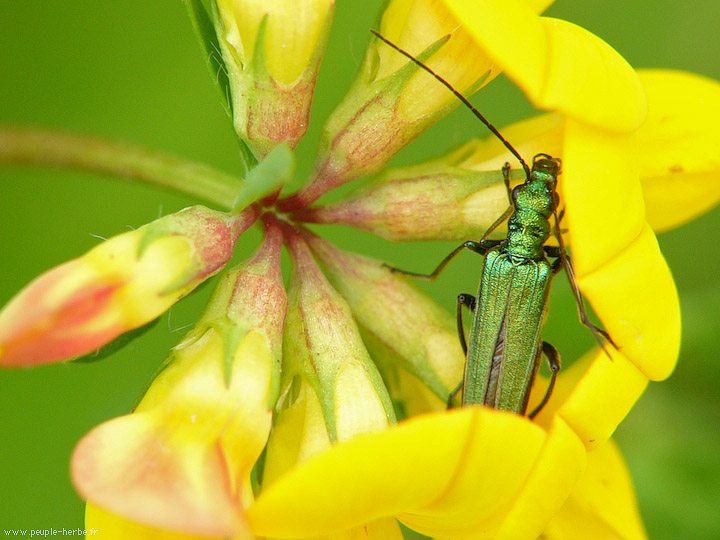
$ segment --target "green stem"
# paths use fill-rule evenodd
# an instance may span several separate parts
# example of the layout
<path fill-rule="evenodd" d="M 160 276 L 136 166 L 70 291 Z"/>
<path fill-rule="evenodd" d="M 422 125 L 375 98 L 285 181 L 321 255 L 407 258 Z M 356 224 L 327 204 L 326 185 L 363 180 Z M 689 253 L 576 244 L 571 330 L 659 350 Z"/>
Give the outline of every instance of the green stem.
<path fill-rule="evenodd" d="M 230 209 L 243 184 L 241 179 L 217 170 L 204 164 L 187 160 L 127 143 L 93 136 L 77 135 L 49 129 L 5 126 L 0 125 L 0 164 L 54 166 L 66 168 L 75 168 L 111 174 L 127 179 L 139 180 L 194 196 Z"/>

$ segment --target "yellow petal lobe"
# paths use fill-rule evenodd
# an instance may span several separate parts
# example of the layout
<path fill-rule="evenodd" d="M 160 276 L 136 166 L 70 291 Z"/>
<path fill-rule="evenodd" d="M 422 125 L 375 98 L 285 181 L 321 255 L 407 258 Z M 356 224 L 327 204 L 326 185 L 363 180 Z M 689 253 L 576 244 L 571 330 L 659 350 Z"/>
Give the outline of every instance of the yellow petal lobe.
<path fill-rule="evenodd" d="M 576 540 L 580 537 L 584 540 L 647 540 L 640 517 L 630 475 L 619 451 L 614 443 L 610 441 L 589 453 L 587 468 L 567 502 L 553 517 L 543 533 L 544 540 Z"/>
<path fill-rule="evenodd" d="M 634 71 L 618 53 L 598 37 L 575 25 L 564 21 L 538 17 L 531 6 L 521 0 L 444 0 L 446 4 L 476 41 L 503 69 L 506 73 L 528 96 L 537 108 L 559 111 L 571 117 L 597 127 L 617 132 L 631 131 L 637 128 L 645 118 L 646 104 L 642 88 Z"/>
<path fill-rule="evenodd" d="M 478 406 L 473 425 L 466 442 L 458 438 L 455 443 L 465 447 L 464 454 L 452 480 L 440 497 L 431 503 L 398 516 L 401 521 L 413 529 L 426 535 L 457 538 L 483 538 L 494 533 L 502 523 L 505 515 L 516 499 L 534 465 L 546 439 L 546 434 L 520 416 Z"/>
<path fill-rule="evenodd" d="M 418 56 L 428 47 L 445 36 L 451 36 L 438 52 L 427 60 L 427 65 L 434 71 L 440 74 L 455 88 L 464 93 L 479 80 L 485 85 L 499 73 L 492 61 L 458 22 L 454 15 L 443 4 L 442 0 L 394 0 L 389 2 L 380 22 L 380 32 L 387 38 L 414 56 Z M 418 70 L 410 78 L 399 99 L 397 111 L 401 117 L 413 120 L 432 113 L 457 99 L 433 77 L 423 70 Z M 378 50 L 378 69 L 373 78 L 379 80 L 392 75 L 406 64 L 409 60 L 384 44 Z"/>
<path fill-rule="evenodd" d="M 562 506 L 585 468 L 587 457 L 586 449 L 576 434 L 561 417 L 555 417 L 540 456 L 513 507 L 494 540 L 535 540 L 551 518 Z"/>
<path fill-rule="evenodd" d="M 267 25 L 263 52 L 265 56 L 268 68 L 276 80 L 288 86 L 297 79 L 308 65 L 320 38 L 326 16 L 333 4 L 332 0 L 220 0 L 219 5 L 222 14 L 226 19 L 226 39 L 233 45 L 246 69 L 253 60 L 258 32 L 263 19 L 267 17 Z"/>
<path fill-rule="evenodd" d="M 279 479 L 261 494 L 246 512 L 253 531 L 262 536 L 289 538 L 311 537 L 358 526 L 384 516 L 396 515 L 409 526 L 425 534 L 451 535 L 451 530 L 471 528 L 476 533 L 479 520 L 498 521 L 495 511 L 513 500 L 541 450 L 545 437 L 543 430 L 519 416 L 481 408 L 465 408 L 444 413 L 419 416 L 383 431 L 359 436 L 317 455 Z M 508 436 L 515 442 L 508 445 Z"/>
<path fill-rule="evenodd" d="M 353 529 L 315 540 L 405 540 L 398 522 L 393 518 L 383 518 Z"/>
<path fill-rule="evenodd" d="M 88 503 L 86 507 L 85 520 L 85 529 L 87 533 L 87 538 L 94 538 L 101 540 L 213 540 L 209 537 L 192 535 L 161 530 L 136 523 L 122 518 L 108 512 L 92 504 Z M 219 537 L 214 537 L 218 540 L 223 540 Z"/>
<path fill-rule="evenodd" d="M 552 156 L 562 157 L 565 119 L 556 113 L 547 113 L 506 126 L 501 129 L 503 135 L 513 146 L 521 156 L 533 156 L 539 153 L 546 153 Z M 488 136 L 481 140 L 472 141 L 473 147 L 472 155 L 460 162 L 458 167 L 481 171 L 486 170 L 501 170 L 505 163 L 509 162 L 513 168 L 518 167 L 517 161 L 500 141 L 494 136 Z"/>
<path fill-rule="evenodd" d="M 303 383 L 299 391 L 299 395 L 291 405 L 278 413 L 273 425 L 273 431 L 268 443 L 266 458 L 266 462 L 263 473 L 263 483 L 265 488 L 271 485 L 281 476 L 310 457 L 328 449 L 331 445 L 322 409 L 317 394 L 313 391 L 308 383 Z"/>
<path fill-rule="evenodd" d="M 712 208 L 720 199 L 720 139 L 717 134 L 717 127 L 720 123 L 720 83 L 694 74 L 665 70 L 642 70 L 638 73 L 647 93 L 649 105 L 648 119 L 637 132 L 640 153 L 637 157 L 648 213 L 647 220 L 656 232 L 668 229 L 682 224 Z"/>
<path fill-rule="evenodd" d="M 675 365 L 679 351 L 681 326 L 679 301 L 671 273 L 661 253 L 655 235 L 647 224 L 636 240 L 614 258 L 590 274 L 577 277 L 579 286 L 624 356 L 634 363 L 642 373 L 652 380 L 661 380 L 669 376 Z"/>
<path fill-rule="evenodd" d="M 635 72 L 619 53 L 601 39 L 581 27 L 559 19 L 539 18 L 549 46 L 549 55 L 546 59 L 546 76 L 545 85 L 535 99 L 539 108 L 559 111 L 572 118 L 595 127 L 616 132 L 629 132 L 638 128 L 646 118 L 647 105 L 643 89 Z M 529 96 L 533 99 L 534 93 L 528 90 Z"/>
<path fill-rule="evenodd" d="M 72 473 L 78 492 L 96 505 L 123 516 L 132 516 L 133 521 L 163 529 L 215 536 L 239 534 L 247 529 L 236 510 L 228 481 L 228 473 L 219 448 L 198 443 L 170 429 L 160 433 L 156 422 L 146 414 L 134 414 L 114 419 L 95 428 L 81 442 L 75 450 L 72 461 Z"/>
<path fill-rule="evenodd" d="M 614 257 L 636 239 L 645 225 L 644 214 L 644 202 L 634 162 L 636 153 L 632 135 L 623 136 L 604 133 L 568 119 L 566 123 L 562 171 L 558 184 L 565 206 L 565 215 L 560 227 L 569 231 L 575 273 L 580 277 L 598 268 Z"/>
<path fill-rule="evenodd" d="M 590 365 L 565 399 L 558 413 L 567 423 L 590 450 L 606 441 L 629 411 L 647 386 L 648 378 L 631 362 L 609 345 L 608 348 L 613 358 L 611 361 L 602 350 L 592 350 L 580 361 L 585 364 L 590 360 Z"/>

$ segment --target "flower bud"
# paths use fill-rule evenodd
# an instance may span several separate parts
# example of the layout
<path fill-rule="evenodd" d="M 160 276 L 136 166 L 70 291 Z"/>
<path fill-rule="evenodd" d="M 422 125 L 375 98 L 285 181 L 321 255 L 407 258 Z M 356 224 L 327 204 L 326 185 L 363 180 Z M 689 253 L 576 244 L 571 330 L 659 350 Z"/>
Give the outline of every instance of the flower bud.
<path fill-rule="evenodd" d="M 358 75 L 346 97 L 326 122 L 312 179 L 298 193 L 279 203 L 282 210 L 294 210 L 305 207 L 333 188 L 365 175 L 377 172 L 402 148 L 431 125 L 455 108 L 460 103 L 442 84 L 380 39 L 372 38 Z M 442 75 L 461 93 L 470 94 L 491 80 L 497 74 L 490 59 L 480 50 L 450 12 L 438 0 L 392 0 L 383 14 L 380 24 L 380 33 Z"/>
<path fill-rule="evenodd" d="M 430 298 L 421 292 L 405 278 L 395 275 L 378 261 L 359 255 L 342 251 L 306 230 L 302 233 L 333 284 L 349 304 L 355 317 L 365 330 L 395 354 L 402 367 L 418 378 L 444 401 L 460 381 L 465 358 L 457 334 L 456 322 L 450 314 Z"/>
<path fill-rule="evenodd" d="M 293 148 L 306 132 L 316 77 L 329 32 L 334 6 L 334 0 L 285 0 L 269 3 L 263 0 L 216 0 L 219 16 L 217 31 L 230 83 L 234 125 L 238 134 L 250 147 L 259 161 L 279 142 L 285 141 Z"/>
<path fill-rule="evenodd" d="M 316 223 L 338 223 L 369 231 L 390 241 L 447 240 L 462 241 L 472 238 L 481 238 L 485 232 L 508 207 L 508 198 L 502 175 L 502 167 L 506 162 L 515 163 L 515 159 L 494 136 L 483 139 L 475 139 L 439 158 L 411 166 L 388 168 L 374 177 L 363 181 L 357 188 L 338 200 L 295 212 L 294 219 Z M 559 156 L 562 126 L 561 119 L 555 115 L 546 115 L 509 126 L 503 130 L 523 155 L 533 155 L 541 151 Z M 510 180 L 525 180 L 524 171 L 518 166 L 510 170 Z M 506 230 L 506 222 L 495 229 L 495 235 L 503 236 Z"/>
<path fill-rule="evenodd" d="M 26 366 L 63 360 L 89 353 L 111 341 L 123 333 L 141 326 L 156 318 L 206 279 L 219 272 L 231 257 L 238 236 L 253 223 L 258 211 L 252 207 L 237 215 L 228 215 L 199 206 L 195 206 L 157 220 L 136 230 L 118 235 L 100 244 L 81 257 L 60 265 L 37 278 L 16 295 L 0 313 L 0 366 Z"/>
<path fill-rule="evenodd" d="M 347 440 L 358 434 L 383 429 L 395 421 L 391 400 L 380 376 L 366 350 L 347 303 L 329 284 L 314 261 L 308 247 L 298 233 L 288 226 L 285 229 L 286 241 L 294 262 L 294 270 L 289 289 L 289 307 L 285 330 L 281 401 L 272 436 L 269 442 L 263 479 L 264 484 L 270 483 L 300 462 L 335 443 Z"/>
<path fill-rule="evenodd" d="M 149 387 L 133 414 L 110 420 L 91 431 L 78 445 L 72 458 L 72 475 L 79 493 L 91 503 L 123 519 L 161 529 L 208 536 L 242 538 L 251 536 L 242 511 L 254 500 L 250 477 L 253 468 L 266 443 L 272 422 L 272 412 L 277 396 L 283 325 L 287 303 L 280 270 L 281 235 L 279 229 L 270 225 L 263 244 L 249 261 L 223 276 L 205 312 L 193 329 L 174 350 L 162 370 Z"/>

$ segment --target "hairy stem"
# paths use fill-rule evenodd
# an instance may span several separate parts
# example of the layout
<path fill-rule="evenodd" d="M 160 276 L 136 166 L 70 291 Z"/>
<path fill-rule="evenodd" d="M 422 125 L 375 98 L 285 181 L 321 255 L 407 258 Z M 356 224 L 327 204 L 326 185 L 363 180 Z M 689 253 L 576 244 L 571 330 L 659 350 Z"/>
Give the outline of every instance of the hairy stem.
<path fill-rule="evenodd" d="M 138 180 L 198 197 L 228 209 L 232 208 L 234 200 L 243 184 L 242 179 L 217 170 L 209 166 L 131 144 L 99 137 L 74 134 L 45 128 L 14 127 L 0 125 L 0 164 L 49 166 L 80 169 L 106 173 L 128 179 Z"/>

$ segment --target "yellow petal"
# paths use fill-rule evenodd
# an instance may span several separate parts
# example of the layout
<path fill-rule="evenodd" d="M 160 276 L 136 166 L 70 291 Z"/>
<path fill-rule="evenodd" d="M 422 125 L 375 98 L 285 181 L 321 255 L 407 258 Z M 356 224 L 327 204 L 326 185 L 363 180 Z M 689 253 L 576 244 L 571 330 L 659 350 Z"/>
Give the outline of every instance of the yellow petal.
<path fill-rule="evenodd" d="M 403 540 L 404 537 L 397 521 L 393 518 L 384 518 L 356 528 L 319 539 L 313 540 Z"/>
<path fill-rule="evenodd" d="M 538 17 L 530 6 L 521 0 L 445 0 L 446 4 L 476 41 L 503 69 L 509 77 L 524 90 L 535 106 L 542 109 L 557 110 L 571 117 L 600 128 L 618 132 L 631 131 L 637 128 L 645 118 L 646 105 L 642 87 L 634 71 L 617 52 L 599 38 L 579 27 L 564 21 Z"/>
<path fill-rule="evenodd" d="M 364 366 L 348 362 L 339 368 L 335 378 L 334 407 L 336 412 L 337 436 L 340 442 L 348 440 L 360 434 L 383 429 L 388 426 L 388 417 L 383 406 L 383 402 L 378 393 L 377 387 L 373 385 L 367 374 Z"/>
<path fill-rule="evenodd" d="M 555 0 L 523 0 L 525 4 L 527 4 L 533 11 L 537 13 L 541 13 L 552 4 Z"/>
<path fill-rule="evenodd" d="M 552 517 L 562 506 L 585 467 L 587 456 L 585 448 L 575 432 L 559 417 L 555 417 L 544 448 L 523 489 L 494 540 L 535 540 Z"/>
<path fill-rule="evenodd" d="M 628 246 L 640 233 L 644 226 L 644 203 L 634 161 L 636 156 L 634 141 L 631 135 L 623 136 L 604 133 L 568 119 L 566 126 L 562 173 L 558 183 L 565 205 L 565 216 L 560 226 L 569 231 L 574 267 L 579 278 L 607 262 Z"/>
<path fill-rule="evenodd" d="M 253 529 L 259 535 L 287 538 L 315 536 L 361 525 L 384 516 L 402 514 L 401 519 L 411 527 L 429 535 L 436 530 L 449 537 L 448 528 L 463 527 L 483 519 L 492 521 L 497 519 L 496 511 L 513 500 L 542 447 L 546 435 L 539 427 L 516 415 L 475 407 L 416 417 L 384 431 L 356 437 L 314 457 L 281 478 L 261 494 L 246 513 Z"/>
<path fill-rule="evenodd" d="M 86 523 L 87 538 L 94 538 L 101 540 L 213 540 L 208 536 L 198 536 L 161 530 L 142 525 L 119 517 L 89 503 L 86 507 L 85 523 Z M 215 538 L 218 540 L 222 540 L 220 536 Z"/>
<path fill-rule="evenodd" d="M 217 536 L 231 536 L 248 533 L 241 511 L 251 498 L 250 473 L 266 442 L 272 419 L 269 403 L 271 362 L 269 346 L 264 334 L 249 331 L 235 347 L 231 385 L 226 387 L 223 369 L 223 341 L 217 332 L 209 329 L 196 339 L 188 339 L 175 349 L 170 364 L 160 373 L 133 414 L 114 419 L 95 428 L 78 445 L 72 457 L 72 476 L 78 490 L 86 499 L 124 518 L 161 529 Z"/>
<path fill-rule="evenodd" d="M 272 432 L 268 443 L 263 474 L 263 487 L 268 487 L 289 470 L 316 454 L 329 448 L 331 444 L 319 400 L 316 394 L 307 382 L 303 382 L 300 387 L 299 394 L 295 400 L 290 406 L 279 411 L 274 422 Z"/>
<path fill-rule="evenodd" d="M 503 136 L 510 142 L 520 155 L 529 158 L 539 153 L 544 153 L 557 157 L 562 156 L 565 120 L 559 114 L 545 114 L 506 126 L 501 129 Z M 472 155 L 459 163 L 457 167 L 475 170 L 500 170 L 507 161 L 514 167 L 518 167 L 516 159 L 495 136 L 490 136 L 476 142 Z"/>
<path fill-rule="evenodd" d="M 465 444 L 464 454 L 454 477 L 441 496 L 429 504 L 399 515 L 400 520 L 413 529 L 423 534 L 444 537 L 473 539 L 492 535 L 502 523 L 504 517 L 516 499 L 543 450 L 543 444 L 547 439 L 543 431 L 534 432 L 526 419 L 517 415 L 479 407 L 473 427 Z"/>
<path fill-rule="evenodd" d="M 79 493 L 91 502 L 116 514 L 129 517 L 134 521 L 163 529 L 212 536 L 230 536 L 248 531 L 235 507 L 236 502 L 230 491 L 228 471 L 219 448 L 195 443 L 192 439 L 174 440 L 172 430 L 158 432 L 157 424 L 148 414 L 132 414 L 100 425 L 83 438 L 74 452 L 71 465 L 73 479 Z"/>
<path fill-rule="evenodd" d="M 607 347 L 613 358 L 609 359 L 602 350 L 594 350 L 583 357 L 578 367 L 591 363 L 563 401 L 558 413 L 580 438 L 589 449 L 601 444 L 609 438 L 643 392 L 648 382 L 648 378 L 636 368 L 634 364 L 612 348 Z M 576 362 L 571 369 L 576 368 Z"/>
<path fill-rule="evenodd" d="M 245 67 L 252 62 L 257 35 L 262 19 L 267 17 L 264 51 L 268 68 L 276 80 L 284 84 L 291 84 L 296 80 L 308 65 L 320 39 L 328 12 L 333 6 L 333 0 L 224 0 L 219 3 L 220 11 L 225 20 L 226 38 L 234 47 Z"/>
<path fill-rule="evenodd" d="M 680 342 L 680 308 L 676 289 L 669 269 L 661 253 L 654 234 L 647 224 L 636 240 L 614 258 L 590 274 L 577 278 L 579 286 L 624 356 L 636 365 L 640 371 L 652 380 L 662 380 L 671 374 L 677 360 Z"/>
<path fill-rule="evenodd" d="M 458 23 L 457 19 L 447 9 L 440 0 L 394 0 L 389 3 L 381 21 L 380 30 L 383 35 L 414 56 L 418 56 L 425 49 L 446 35 L 452 35 L 446 44 L 427 61 L 427 65 L 437 73 L 441 74 L 455 89 L 464 92 L 481 78 L 487 76 L 483 85 L 496 76 L 491 59 L 477 46 L 472 38 Z M 456 98 L 433 77 L 422 69 L 412 75 L 399 100 L 398 113 L 401 117 L 413 120 L 434 112 Z M 378 49 L 378 70 L 375 76 L 378 80 L 391 75 L 407 63 L 408 59 L 386 45 L 382 43 Z"/>
<path fill-rule="evenodd" d="M 656 232 L 677 226 L 712 208 L 720 199 L 720 138 L 717 133 L 717 127 L 720 123 L 720 83 L 694 74 L 665 70 L 641 70 L 639 74 L 647 94 L 649 106 L 648 119 L 637 132 L 639 151 L 637 158 L 647 207 L 647 220 Z"/>
<path fill-rule="evenodd" d="M 638 510 L 629 473 L 615 444 L 611 441 L 589 453 L 587 468 L 567 502 L 553 517 L 542 535 L 547 540 L 606 540 L 610 539 L 625 540 L 646 540 L 647 536 L 644 531 Z"/>

